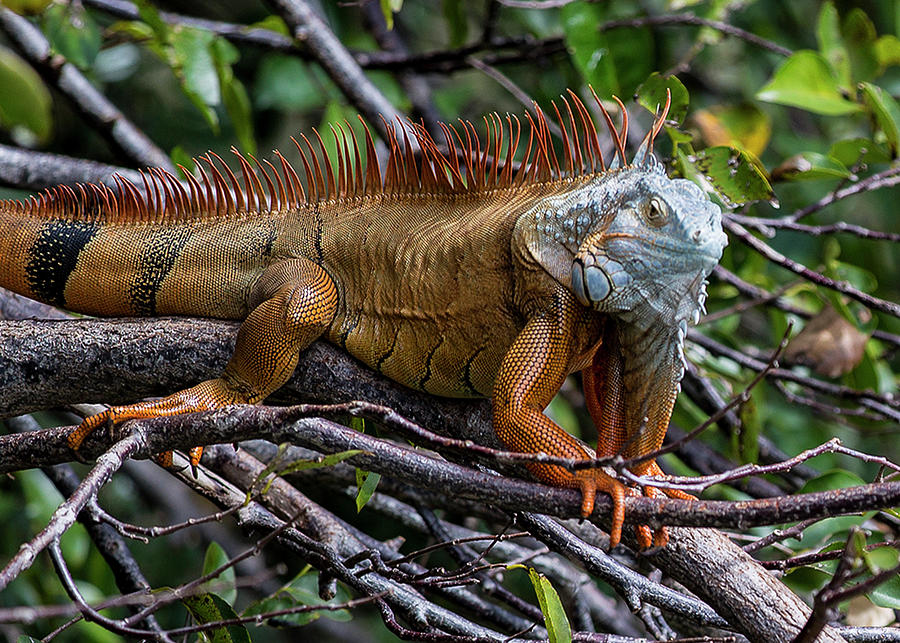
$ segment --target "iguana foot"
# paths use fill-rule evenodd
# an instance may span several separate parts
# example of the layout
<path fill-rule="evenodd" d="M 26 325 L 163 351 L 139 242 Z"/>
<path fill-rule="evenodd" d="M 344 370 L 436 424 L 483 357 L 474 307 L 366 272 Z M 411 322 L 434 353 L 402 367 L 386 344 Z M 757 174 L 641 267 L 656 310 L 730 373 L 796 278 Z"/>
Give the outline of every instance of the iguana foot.
<path fill-rule="evenodd" d="M 598 491 L 610 495 L 613 505 L 611 514 L 610 541 L 609 549 L 613 548 L 619 544 L 625 516 L 625 509 L 624 502 L 626 495 L 636 496 L 637 492 L 622 483 L 600 469 L 586 469 L 577 471 L 574 476 L 575 484 L 582 493 L 582 500 L 581 515 L 586 518 L 593 513 L 596 495 Z"/>
<path fill-rule="evenodd" d="M 85 439 L 94 431 L 104 425 L 113 426 L 128 420 L 170 416 L 219 408 L 230 404 L 247 402 L 244 396 L 222 378 L 206 381 L 187 389 L 161 399 L 120 406 L 113 406 L 103 412 L 87 417 L 67 437 L 68 446 L 77 454 Z M 191 466 L 196 470 L 203 452 L 203 446 L 193 447 L 189 452 Z M 166 451 L 157 455 L 155 459 L 162 467 L 172 467 L 172 451 Z"/>
<path fill-rule="evenodd" d="M 593 511 L 597 491 L 610 495 L 613 506 L 611 515 L 610 540 L 610 550 L 620 543 L 625 514 L 624 500 L 626 496 L 636 497 L 641 494 L 638 491 L 622 483 L 600 469 L 588 469 L 575 472 L 575 484 L 582 493 L 581 515 L 587 518 Z M 668 542 L 668 533 L 664 526 L 654 532 L 648 525 L 635 525 L 635 534 L 639 549 L 644 550 L 653 547 L 664 547 Z M 662 495 L 676 499 L 697 500 L 694 496 L 677 489 L 669 489 L 654 487 L 645 487 L 643 493 L 645 497 L 656 498 Z M 641 475 L 665 478 L 665 474 L 654 461 Z"/>
<path fill-rule="evenodd" d="M 674 488 L 652 487 L 644 487 L 643 496 L 650 498 L 657 498 L 663 495 L 674 499 L 691 500 L 697 500 L 695 496 Z M 668 543 L 668 534 L 665 527 L 662 527 L 652 534 L 652 547 L 665 547 Z M 665 479 L 667 476 L 655 461 L 639 475 L 656 477 Z M 649 533 L 643 536 L 646 542 L 642 542 L 640 534 L 637 536 L 642 549 L 649 548 L 650 544 Z"/>

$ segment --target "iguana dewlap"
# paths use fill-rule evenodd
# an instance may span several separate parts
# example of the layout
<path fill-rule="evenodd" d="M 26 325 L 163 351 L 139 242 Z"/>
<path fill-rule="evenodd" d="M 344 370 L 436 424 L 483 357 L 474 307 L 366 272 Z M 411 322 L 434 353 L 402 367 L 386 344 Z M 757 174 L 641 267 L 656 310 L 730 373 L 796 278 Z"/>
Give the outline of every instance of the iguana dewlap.
<path fill-rule="evenodd" d="M 599 431 L 598 455 L 638 456 L 654 451 L 662 443 L 683 371 L 682 349 L 687 321 L 700 313 L 705 279 L 720 257 L 725 244 L 720 212 L 692 182 L 668 178 L 650 151 L 661 117 L 630 164 L 626 163 L 621 133 L 603 113 L 617 148 L 616 162 L 606 168 L 589 112 L 572 93 L 563 103 L 563 156 L 555 156 L 544 116 L 529 120 L 527 151 L 517 171 L 512 161 L 521 133 L 517 119 L 487 118 L 488 140 L 482 147 L 471 124 L 444 128 L 449 153 L 442 153 L 423 129 L 410 125 L 388 141 L 390 156 L 383 178 L 367 131 L 362 154 L 354 136 L 339 132 L 336 169 L 304 136 L 300 152 L 305 181 L 281 155 L 254 166 L 238 154 L 240 181 L 215 154 L 200 159 L 200 180 L 188 175 L 187 189 L 163 170 L 146 171 L 142 191 L 121 179 L 117 190 L 96 186 L 54 187 L 24 202 L 0 201 L 0 286 L 73 311 L 103 316 L 182 315 L 242 319 L 235 352 L 222 376 L 156 401 L 116 407 L 86 419 L 68 439 L 75 450 L 92 430 L 109 421 L 177 414 L 263 400 L 290 377 L 302 349 L 321 336 L 402 384 L 437 395 L 492 397 L 494 430 L 509 449 L 585 460 L 590 452 L 542 413 L 568 374 L 583 369 L 587 405 Z M 540 481 L 582 490 L 584 515 L 591 514 L 596 491 L 610 493 L 614 501 L 612 544 L 618 543 L 624 516 L 623 496 L 633 492 L 598 468 L 571 472 L 559 466 L 533 463 L 527 466 Z M 660 474 L 654 460 L 636 467 L 636 474 Z M 417 138 L 421 159 L 413 157 L 407 133 Z M 640 528 L 641 545 L 651 544 L 649 529 Z"/>

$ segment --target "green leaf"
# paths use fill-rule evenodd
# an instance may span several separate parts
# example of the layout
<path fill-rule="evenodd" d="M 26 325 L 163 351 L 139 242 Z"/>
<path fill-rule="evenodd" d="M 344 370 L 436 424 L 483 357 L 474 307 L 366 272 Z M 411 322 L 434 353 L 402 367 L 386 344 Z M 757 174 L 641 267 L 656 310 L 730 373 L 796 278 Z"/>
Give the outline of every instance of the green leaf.
<path fill-rule="evenodd" d="M 772 180 L 807 180 L 841 178 L 850 178 L 852 174 L 843 163 L 825 155 L 812 152 L 804 152 L 793 156 L 788 159 L 772 172 Z"/>
<path fill-rule="evenodd" d="M 92 66 L 100 50 L 102 40 L 100 31 L 90 14 L 79 5 L 73 4 L 53 4 L 42 14 L 43 30 L 54 50 L 81 69 L 87 69 Z"/>
<path fill-rule="evenodd" d="M 237 590 L 235 586 L 235 570 L 233 565 L 219 574 L 211 583 L 216 585 L 217 589 L 217 594 L 227 603 L 233 603 L 237 596 Z M 206 575 L 211 573 L 224 565 L 229 561 L 229 557 L 222 547 L 216 541 L 211 541 L 207 548 L 205 554 L 202 574 Z"/>
<path fill-rule="evenodd" d="M 0 85 L 3 89 L 0 93 L 0 126 L 7 130 L 23 130 L 41 142 L 48 140 L 52 130 L 51 99 L 50 94 L 37 72 L 14 53 L 0 45 Z"/>
<path fill-rule="evenodd" d="M 689 95 L 687 90 L 679 79 L 674 76 L 663 77 L 659 72 L 654 72 L 637 88 L 638 102 L 655 115 L 665 105 L 667 89 L 671 95 L 671 104 L 667 119 L 682 122 L 687 112 L 689 103 Z"/>
<path fill-rule="evenodd" d="M 194 619 L 199 625 L 238 617 L 229 604 L 215 594 L 207 593 L 183 598 L 182 601 Z M 205 633 L 211 643 L 252 643 L 245 626 L 239 625 L 232 625 L 225 627 L 217 627 Z"/>
<path fill-rule="evenodd" d="M 871 113 L 878 128 L 884 135 L 893 157 L 897 156 L 900 145 L 900 107 L 895 99 L 880 87 L 866 82 L 859 84 L 864 103 Z"/>
<path fill-rule="evenodd" d="M 140 20 L 147 24 L 155 35 L 158 40 L 162 42 L 167 42 L 172 29 L 163 21 L 155 7 L 146 0 L 136 0 L 136 4 Z"/>
<path fill-rule="evenodd" d="M 567 48 L 576 67 L 581 73 L 586 82 L 594 87 L 600 95 L 622 94 L 607 35 L 599 33 L 597 26 L 602 23 L 605 12 L 599 5 L 583 3 L 571 3 L 564 6 L 562 10 L 563 27 Z"/>
<path fill-rule="evenodd" d="M 852 85 L 849 56 L 841 36 L 840 23 L 838 13 L 832 1 L 823 3 L 818 19 L 816 33 L 819 46 L 819 51 L 835 72 L 842 87 L 849 91 Z"/>
<path fill-rule="evenodd" d="M 893 547 L 884 546 L 882 547 L 876 547 L 868 551 L 863 550 L 862 555 L 868 568 L 871 573 L 877 573 L 883 570 L 895 567 L 900 561 L 900 551 Z"/>
<path fill-rule="evenodd" d="M 845 18 L 842 30 L 842 37 L 849 55 L 852 79 L 856 81 L 872 80 L 879 72 L 879 64 L 876 49 L 877 33 L 874 25 L 869 17 L 862 9 L 854 8 L 849 12 Z"/>
<path fill-rule="evenodd" d="M 876 605 L 892 609 L 900 609 L 900 575 L 895 575 L 890 577 L 887 581 L 879 585 L 871 592 L 867 594 L 868 598 Z"/>
<path fill-rule="evenodd" d="M 220 104 L 221 96 L 216 67 L 210 47 L 215 37 L 209 32 L 196 29 L 180 28 L 172 31 L 170 42 L 171 49 L 177 68 L 176 72 L 182 82 L 184 91 L 206 105 L 213 106 Z"/>
<path fill-rule="evenodd" d="M 532 568 L 529 568 L 529 576 L 535 591 L 541 611 L 544 617 L 550 643 L 571 643 L 572 637 L 570 625 L 558 595 L 550 582 L 544 575 L 540 574 Z"/>
<path fill-rule="evenodd" d="M 792 106 L 823 115 L 842 115 L 859 111 L 861 107 L 843 95 L 838 81 L 835 77 L 827 61 L 817 52 L 803 50 L 795 53 L 778 68 L 772 80 L 757 93 L 757 98 L 763 101 Z"/>
<path fill-rule="evenodd" d="M 381 474 L 365 471 L 357 467 L 356 474 L 356 479 L 358 490 L 356 498 L 356 503 L 357 511 L 360 512 L 372 497 L 381 478 Z"/>
<path fill-rule="evenodd" d="M 441 5 L 443 15 L 447 24 L 450 37 L 450 47 L 460 47 L 466 42 L 468 35 L 468 22 L 465 3 L 461 0 L 442 0 Z"/>
<path fill-rule="evenodd" d="M 687 155 L 678 149 L 677 155 L 679 166 L 684 176 L 713 191 L 730 207 L 744 203 L 756 201 L 773 201 L 774 194 L 765 175 L 759 168 L 756 161 L 745 152 L 722 146 L 706 149 L 694 155 Z"/>

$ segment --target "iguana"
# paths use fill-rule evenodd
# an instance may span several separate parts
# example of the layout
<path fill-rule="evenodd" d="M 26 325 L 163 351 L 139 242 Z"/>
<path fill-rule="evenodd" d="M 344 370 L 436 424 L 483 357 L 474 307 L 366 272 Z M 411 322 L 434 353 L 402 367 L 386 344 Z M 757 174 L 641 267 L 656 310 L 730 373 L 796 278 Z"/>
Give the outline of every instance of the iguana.
<path fill-rule="evenodd" d="M 338 149 L 334 171 L 319 134 L 296 141 L 305 181 L 278 151 L 273 162 L 237 155 L 243 185 L 224 161 L 211 152 L 198 160 L 198 178 L 185 169 L 186 185 L 159 168 L 144 172 L 142 189 L 118 177 L 116 189 L 100 185 L 56 186 L 24 201 L 0 201 L 0 285 L 23 295 L 81 313 L 102 316 L 188 315 L 242 320 L 234 354 L 221 376 L 161 399 L 114 407 L 84 420 L 68 438 L 73 450 L 96 428 L 110 422 L 211 409 L 234 403 L 258 404 L 290 378 L 302 349 L 321 336 L 385 375 L 409 387 L 443 396 L 492 398 L 494 431 L 510 450 L 578 459 L 590 458 L 590 451 L 542 413 L 569 373 L 582 370 L 587 407 L 599 431 L 597 456 L 646 454 L 661 446 L 684 369 L 683 346 L 687 321 L 700 315 L 706 277 L 718 261 L 726 243 L 719 208 L 690 180 L 669 178 L 651 148 L 666 115 L 659 116 L 630 164 L 626 158 L 627 112 L 619 129 L 594 94 L 615 147 L 613 163 L 605 164 L 591 113 L 571 90 L 554 109 L 562 134 L 562 159 L 553 149 L 546 115 L 527 116 L 528 142 L 518 168 L 515 159 L 524 128 L 515 117 L 486 116 L 487 139 L 482 145 L 471 122 L 443 126 L 445 152 L 419 124 L 389 128 L 389 156 L 383 177 L 368 128 L 362 150 L 351 130 L 332 129 Z M 591 514 L 597 490 L 613 498 L 611 546 L 620 541 L 626 494 L 636 493 L 599 468 L 570 471 L 554 464 L 530 463 L 527 468 L 543 483 L 581 489 L 583 515 Z M 666 544 L 665 531 L 637 527 L 642 547 Z M 660 475 L 658 465 L 651 459 L 633 468 L 637 474 Z M 191 463 L 199 462 L 202 446 L 191 451 Z"/>

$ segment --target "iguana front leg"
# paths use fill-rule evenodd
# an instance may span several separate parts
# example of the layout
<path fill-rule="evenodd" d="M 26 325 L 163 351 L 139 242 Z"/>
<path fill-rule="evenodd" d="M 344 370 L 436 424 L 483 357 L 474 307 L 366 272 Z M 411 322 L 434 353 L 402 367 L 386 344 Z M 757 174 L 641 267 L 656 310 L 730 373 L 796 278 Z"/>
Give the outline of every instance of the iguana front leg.
<path fill-rule="evenodd" d="M 133 419 L 167 416 L 213 409 L 232 404 L 257 404 L 287 381 L 295 369 L 301 351 L 324 332 L 336 312 L 337 294 L 333 281 L 321 267 L 309 260 L 297 258 L 274 264 L 263 273 L 254 291 L 253 300 L 259 302 L 242 324 L 238 332 L 235 351 L 221 376 L 160 399 L 123 406 L 114 406 L 99 414 L 86 418 L 68 437 L 68 445 L 76 452 L 90 432 L 103 425 Z M 196 447 L 189 452 L 192 465 L 198 465 L 203 447 Z M 163 456 L 163 463 L 171 461 L 171 451 Z"/>
<path fill-rule="evenodd" d="M 662 444 L 670 412 L 666 414 L 666 424 L 649 428 L 647 436 L 631 436 L 628 431 L 625 412 L 624 361 L 621 349 L 617 344 L 614 324 L 606 324 L 600 347 L 594 354 L 591 366 L 583 370 L 583 382 L 586 405 L 598 432 L 597 457 L 606 457 L 618 455 L 632 456 L 655 451 Z M 664 527 L 653 534 L 647 526 L 639 525 L 635 527 L 639 547 L 664 546 L 669 539 Z M 665 476 L 655 460 L 647 460 L 630 469 L 637 475 L 654 476 Z M 643 494 L 648 497 L 658 497 L 660 492 L 672 498 L 695 499 L 691 495 L 675 489 L 660 489 L 653 487 L 646 487 Z M 611 536 L 611 547 L 618 543 Z"/>
<path fill-rule="evenodd" d="M 582 348 L 577 327 L 586 323 L 586 310 L 578 304 L 570 293 L 559 290 L 550 310 L 529 320 L 505 356 L 494 385 L 493 406 L 493 426 L 498 437 L 509 449 L 526 453 L 545 453 L 553 456 L 576 459 L 591 459 L 590 453 L 578 441 L 544 415 L 543 410 L 557 392 L 568 373 L 573 358 Z M 578 488 L 582 494 L 582 516 L 589 516 L 593 511 L 597 491 L 609 494 L 613 499 L 612 544 L 618 543 L 624 518 L 624 497 L 628 491 L 624 485 L 599 469 L 587 469 L 573 472 L 556 465 L 528 463 L 527 467 L 535 477 L 551 485 Z"/>

